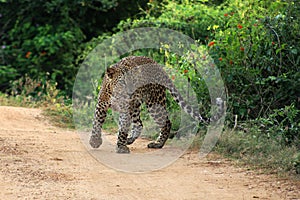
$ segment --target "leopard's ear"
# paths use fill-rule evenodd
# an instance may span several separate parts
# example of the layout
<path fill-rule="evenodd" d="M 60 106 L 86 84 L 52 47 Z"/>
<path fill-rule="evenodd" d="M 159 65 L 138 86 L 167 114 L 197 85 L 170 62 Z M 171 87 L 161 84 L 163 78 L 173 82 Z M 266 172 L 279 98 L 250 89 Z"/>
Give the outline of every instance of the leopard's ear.
<path fill-rule="evenodd" d="M 108 78 L 112 79 L 113 77 L 114 72 L 115 74 L 115 69 L 113 68 L 108 68 L 106 71 L 106 73 L 108 77 Z"/>

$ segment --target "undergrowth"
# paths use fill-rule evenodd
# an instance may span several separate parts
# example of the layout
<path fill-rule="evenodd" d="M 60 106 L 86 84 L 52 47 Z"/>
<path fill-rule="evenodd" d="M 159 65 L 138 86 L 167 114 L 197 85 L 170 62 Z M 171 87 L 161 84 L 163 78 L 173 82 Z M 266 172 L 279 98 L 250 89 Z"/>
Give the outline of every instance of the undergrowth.
<path fill-rule="evenodd" d="M 251 130 L 251 132 L 237 131 L 232 131 L 228 130 L 223 132 L 215 148 L 215 151 L 223 155 L 232 159 L 238 160 L 241 164 L 247 165 L 255 169 L 259 169 L 264 171 L 268 173 L 273 173 L 277 174 L 281 176 L 291 175 L 300 178 L 300 153 L 299 149 L 296 144 L 285 145 L 279 140 L 275 140 L 274 138 L 266 137 L 263 135 L 258 135 L 259 131 Z"/>
<path fill-rule="evenodd" d="M 72 115 L 72 104 L 70 98 L 64 97 L 61 91 L 57 87 L 57 83 L 53 81 L 43 79 L 33 80 L 26 75 L 18 80 L 12 82 L 13 88 L 7 93 L 0 93 L 0 105 L 3 106 L 28 107 L 29 108 L 39 108 L 43 110 L 43 115 L 47 116 L 54 125 L 59 127 L 66 128 L 74 128 L 73 120 Z"/>

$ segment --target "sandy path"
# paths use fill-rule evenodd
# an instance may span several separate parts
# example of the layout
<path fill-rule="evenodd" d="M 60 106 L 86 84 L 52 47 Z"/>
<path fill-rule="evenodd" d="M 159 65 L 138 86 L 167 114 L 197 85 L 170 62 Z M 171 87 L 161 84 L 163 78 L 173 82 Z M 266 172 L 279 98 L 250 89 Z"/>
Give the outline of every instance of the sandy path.
<path fill-rule="evenodd" d="M 74 131 L 63 130 L 52 126 L 45 120 L 39 109 L 32 109 L 8 107 L 0 107 L 0 199 L 103 199 L 184 199 L 188 200 L 195 199 L 273 199 L 300 199 L 300 185 L 286 180 L 277 180 L 272 177 L 255 173 L 246 169 L 234 167 L 230 162 L 212 154 L 208 158 L 200 160 L 195 152 L 187 153 L 170 166 L 157 171 L 140 174 L 134 174 L 118 172 L 103 165 L 95 160 L 86 150 L 78 136 Z M 135 141 L 138 143 L 143 141 Z"/>

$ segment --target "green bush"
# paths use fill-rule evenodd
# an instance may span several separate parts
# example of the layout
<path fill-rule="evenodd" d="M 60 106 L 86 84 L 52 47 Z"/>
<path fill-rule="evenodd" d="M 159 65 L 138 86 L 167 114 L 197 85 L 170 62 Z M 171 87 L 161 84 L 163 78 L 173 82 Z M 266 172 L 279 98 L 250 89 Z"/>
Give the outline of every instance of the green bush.
<path fill-rule="evenodd" d="M 283 142 L 285 144 L 290 145 L 292 144 L 296 146 L 300 149 L 300 134 L 299 136 L 300 128 L 300 120 L 299 122 L 300 114 L 300 110 L 296 109 L 294 104 L 290 105 L 280 109 L 274 109 L 273 112 L 275 113 L 270 114 L 268 118 L 260 118 L 252 122 L 255 124 L 260 127 L 257 127 L 266 134 L 271 138 L 276 139 L 279 141 Z"/>
<path fill-rule="evenodd" d="M 211 26 L 214 29 L 212 34 L 214 43 L 212 53 L 215 60 L 219 59 L 218 66 L 221 68 L 224 79 L 228 88 L 230 100 L 229 109 L 234 113 L 239 115 L 241 119 L 254 118 L 267 116 L 272 109 L 281 108 L 292 103 L 297 103 L 300 91 L 299 86 L 299 53 L 296 44 L 298 40 L 299 26 L 299 16 L 298 12 L 300 6 L 292 2 L 288 3 L 277 1 L 266 1 L 260 2 L 246 1 L 234 3 L 236 1 L 231 1 L 230 7 L 223 8 L 222 23 Z M 289 28 L 285 27 L 289 23 Z M 290 31 L 286 32 L 287 28 Z"/>
<path fill-rule="evenodd" d="M 144 0 L 137 3 L 133 1 L 121 0 L 106 1 L 102 0 L 88 1 L 77 0 L 73 1 L 69 0 L 63 1 L 59 0 L 43 1 L 16 0 L 12 1 L 8 0 L 2 0 L 0 3 L 0 43 L 1 47 L 0 52 L 0 91 L 4 92 L 11 89 L 10 80 L 18 79 L 26 74 L 32 79 L 36 79 L 50 73 L 51 79 L 55 80 L 58 84 L 58 88 L 65 91 L 69 96 L 72 92 L 72 88 L 79 65 L 76 61 L 77 58 L 85 47 L 85 43 L 89 41 L 93 38 L 106 32 L 111 32 L 120 19 L 124 19 L 139 12 L 139 7 L 146 7 L 146 1 Z M 127 3 L 131 5 L 128 9 Z"/>

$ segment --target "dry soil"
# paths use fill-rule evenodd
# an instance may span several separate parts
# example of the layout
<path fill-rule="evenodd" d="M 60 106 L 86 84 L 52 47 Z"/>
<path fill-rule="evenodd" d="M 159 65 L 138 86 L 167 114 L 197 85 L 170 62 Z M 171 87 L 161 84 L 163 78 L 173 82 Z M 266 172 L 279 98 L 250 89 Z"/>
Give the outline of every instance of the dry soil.
<path fill-rule="evenodd" d="M 215 155 L 210 155 L 200 160 L 196 152 L 187 152 L 171 165 L 165 168 L 151 172 L 137 174 L 120 172 L 105 166 L 92 157 L 80 140 L 79 135 L 73 130 L 66 130 L 52 126 L 42 114 L 40 109 L 32 109 L 0 106 L 0 199 L 6 200 L 15 199 L 102 199 L 180 199 L 192 200 L 207 199 L 211 200 L 216 199 L 239 199 L 243 200 L 250 199 L 300 199 L 300 182 L 279 179 L 272 176 L 259 173 L 235 165 L 230 161 Z M 132 150 L 145 149 L 144 142 L 140 138 Z"/>

